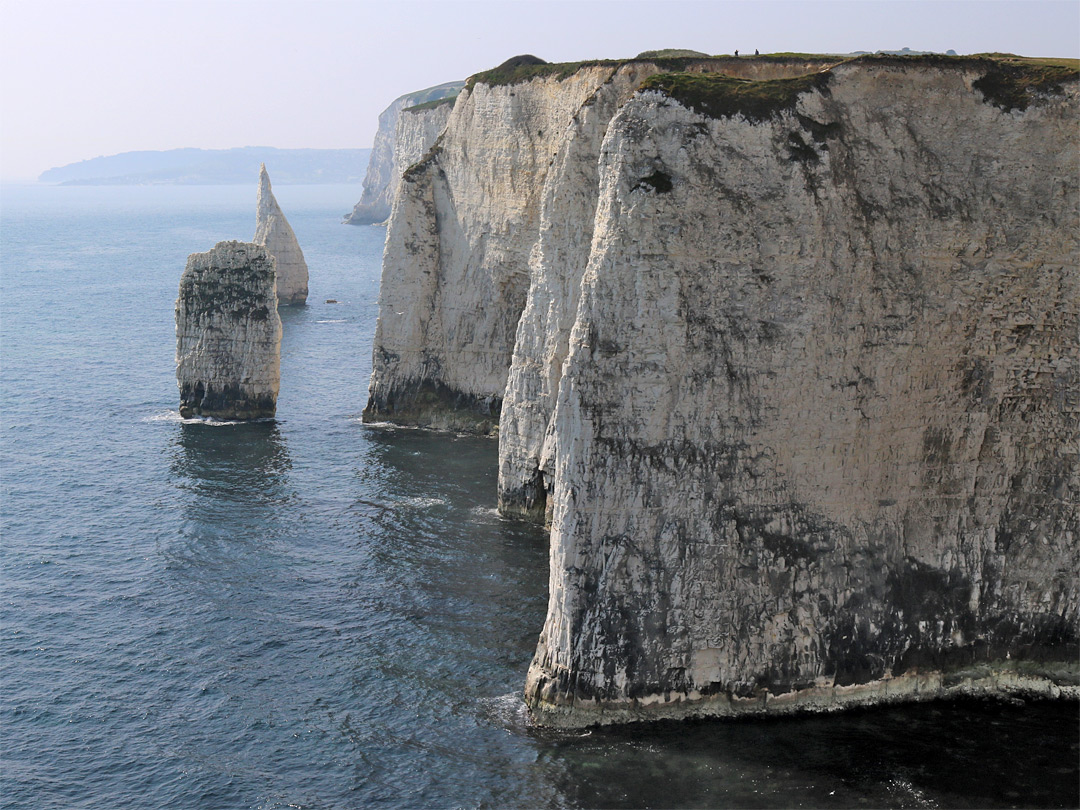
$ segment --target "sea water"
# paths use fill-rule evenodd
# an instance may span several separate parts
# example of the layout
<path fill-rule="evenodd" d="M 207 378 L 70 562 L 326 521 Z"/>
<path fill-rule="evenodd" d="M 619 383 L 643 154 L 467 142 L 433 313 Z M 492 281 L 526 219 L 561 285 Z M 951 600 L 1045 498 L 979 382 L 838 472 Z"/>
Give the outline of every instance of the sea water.
<path fill-rule="evenodd" d="M 6 187 L 0 191 L 0 586 L 0 805 L 6 808 L 749 807 L 903 807 L 1078 806 L 1077 704 L 942 703 L 803 719 L 682 723 L 570 732 L 531 728 L 520 694 L 546 608 L 547 540 L 537 526 L 498 517 L 495 508 L 497 447 L 491 440 L 362 425 L 377 304 L 384 229 L 339 224 L 361 192 L 356 186 L 282 186 L 274 189 L 305 251 L 311 274 L 309 306 L 283 310 L 282 381 L 276 421 L 233 425 L 186 424 L 177 415 L 173 305 L 186 256 L 224 239 L 249 239 L 254 231 L 255 181 L 248 187 Z"/>

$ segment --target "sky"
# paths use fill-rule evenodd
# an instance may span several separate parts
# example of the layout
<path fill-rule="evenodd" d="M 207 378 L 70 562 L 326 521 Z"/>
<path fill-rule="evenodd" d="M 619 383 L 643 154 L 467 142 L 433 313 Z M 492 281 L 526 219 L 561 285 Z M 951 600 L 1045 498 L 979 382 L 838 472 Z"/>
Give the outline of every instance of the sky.
<path fill-rule="evenodd" d="M 531 53 L 552 62 L 629 57 L 648 49 L 687 48 L 712 54 L 792 51 L 826 53 L 901 49 L 966 53 L 1001 51 L 1033 56 L 1080 57 L 1080 2 L 949 0 L 650 0 L 519 0 L 445 0 L 441 2 L 329 0 L 0 0 L 0 179 L 25 183 L 50 167 L 123 151 L 200 147 L 358 148 L 371 146 L 379 113 L 397 96 L 494 67 L 513 55 Z"/>

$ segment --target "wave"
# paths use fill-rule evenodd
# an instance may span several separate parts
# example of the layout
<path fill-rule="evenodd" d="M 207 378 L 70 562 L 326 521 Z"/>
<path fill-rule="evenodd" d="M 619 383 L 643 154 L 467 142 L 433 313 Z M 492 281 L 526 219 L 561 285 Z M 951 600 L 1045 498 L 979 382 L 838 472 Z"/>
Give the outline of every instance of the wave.
<path fill-rule="evenodd" d="M 210 417 L 198 417 L 182 418 L 178 411 L 169 410 L 164 412 L 145 417 L 140 420 L 145 423 L 162 422 L 190 425 L 197 424 L 214 427 L 225 426 L 232 426 L 251 423 L 273 422 L 278 421 L 275 417 L 267 417 L 250 420 L 223 420 Z"/>
<path fill-rule="evenodd" d="M 555 741 L 592 737 L 593 729 L 565 729 L 551 728 L 538 725 L 527 707 L 522 693 L 518 691 L 495 697 L 481 698 L 477 701 L 481 717 L 488 722 L 514 732 Z"/>
<path fill-rule="evenodd" d="M 447 500 L 442 498 L 424 497 L 418 496 L 404 499 L 398 502 L 398 506 L 403 506 L 419 508 L 427 508 L 435 506 L 444 506 L 448 504 Z"/>
<path fill-rule="evenodd" d="M 168 422 L 179 423 L 183 421 L 178 411 L 169 410 L 167 411 L 142 418 L 140 421 L 145 423 L 150 422 Z"/>
<path fill-rule="evenodd" d="M 354 417 L 351 421 L 360 423 L 369 428 L 375 428 L 383 430 L 419 430 L 420 428 L 414 425 L 402 425 L 390 422 L 383 421 L 375 422 L 364 422 L 362 417 Z"/>
<path fill-rule="evenodd" d="M 512 692 L 507 694 L 495 697 L 480 698 L 478 702 L 481 716 L 490 722 L 512 730 L 525 731 L 532 728 L 534 724 L 524 700 L 523 695 L 519 692 Z"/>
<path fill-rule="evenodd" d="M 501 521 L 505 519 L 499 512 L 497 508 L 477 506 L 470 509 L 471 513 L 479 517 L 494 521 Z"/>

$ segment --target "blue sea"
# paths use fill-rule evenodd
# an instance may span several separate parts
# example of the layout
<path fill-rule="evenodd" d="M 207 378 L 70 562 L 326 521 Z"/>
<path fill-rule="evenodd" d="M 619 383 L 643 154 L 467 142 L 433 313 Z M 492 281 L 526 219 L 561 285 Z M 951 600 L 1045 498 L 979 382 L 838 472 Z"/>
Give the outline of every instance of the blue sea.
<path fill-rule="evenodd" d="M 547 538 L 539 528 L 495 513 L 497 445 L 488 440 L 360 424 L 370 368 L 384 229 L 339 224 L 362 191 L 352 186 L 282 186 L 274 189 L 305 251 L 311 274 L 309 306 L 285 311 L 278 418 L 268 423 L 213 425 L 180 421 L 174 370 L 174 301 L 187 254 L 253 235 L 256 187 L 3 187 L 0 194 L 0 802 L 3 808 L 495 808 L 1077 807 L 1080 803 L 1077 704 L 952 702 L 802 719 L 679 723 L 571 732 L 530 727 L 520 693 L 546 608 Z"/>

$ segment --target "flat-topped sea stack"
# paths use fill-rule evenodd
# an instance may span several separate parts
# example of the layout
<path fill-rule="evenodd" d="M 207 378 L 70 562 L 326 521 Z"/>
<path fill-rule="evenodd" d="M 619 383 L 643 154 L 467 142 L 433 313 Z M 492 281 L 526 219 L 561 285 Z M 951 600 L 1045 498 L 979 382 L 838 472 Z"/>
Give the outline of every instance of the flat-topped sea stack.
<path fill-rule="evenodd" d="M 996 56 L 656 58 L 560 65 L 514 64 L 470 78 L 438 142 L 401 180 L 387 236 L 367 419 L 498 434 L 500 509 L 551 521 L 550 602 L 525 694 L 539 722 L 570 726 L 669 717 L 830 710 L 850 705 L 968 694 L 1080 695 L 1080 393 L 1080 81 L 1076 61 Z"/>
<path fill-rule="evenodd" d="M 175 311 L 177 341 L 176 370 L 181 399 L 180 413 L 183 418 L 206 417 L 224 420 L 246 420 L 274 417 L 279 386 L 281 323 L 277 310 L 274 257 L 261 245 L 231 241 L 218 243 L 210 252 L 190 254 L 181 279 Z"/>
<path fill-rule="evenodd" d="M 284 306 L 305 304 L 308 293 L 309 270 L 294 232 L 287 220 L 273 194 L 269 177 L 265 165 L 260 168 L 256 226 L 253 243 L 264 246 L 276 260 L 277 274 L 277 303 Z"/>

